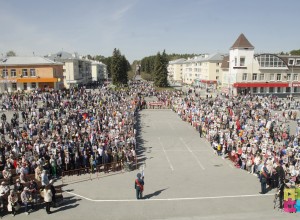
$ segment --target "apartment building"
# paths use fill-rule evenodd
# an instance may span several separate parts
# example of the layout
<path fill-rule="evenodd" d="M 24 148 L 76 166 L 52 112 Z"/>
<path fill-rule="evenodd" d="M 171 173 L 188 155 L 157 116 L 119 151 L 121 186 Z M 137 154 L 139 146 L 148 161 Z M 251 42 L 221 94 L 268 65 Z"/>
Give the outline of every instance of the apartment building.
<path fill-rule="evenodd" d="M 24 57 L 17 56 L 13 57 L 8 57 L 0 59 L 0 92 L 8 92 L 23 91 L 21 90 L 28 91 L 38 89 L 59 89 L 63 88 L 63 64 L 43 57 L 34 56 L 30 57 Z"/>
<path fill-rule="evenodd" d="M 52 54 L 45 56 L 49 59 L 63 63 L 64 75 L 65 80 L 64 81 L 64 87 L 69 88 L 76 85 L 85 85 L 92 82 L 92 63 L 89 59 L 84 59 L 81 57 L 76 53 L 70 54 L 72 53 L 64 52 L 63 51 L 55 54 Z"/>
<path fill-rule="evenodd" d="M 183 83 L 191 85 L 195 85 L 200 86 L 204 88 L 216 88 L 218 84 L 219 84 L 222 77 L 221 76 L 222 72 L 221 71 L 221 65 L 224 55 L 223 55 L 219 53 L 215 53 L 209 55 L 207 54 L 188 59 L 184 62 L 183 63 L 182 67 L 183 71 L 182 76 Z"/>
<path fill-rule="evenodd" d="M 278 95 L 299 94 L 300 90 L 299 76 L 300 72 L 300 56 L 292 56 L 271 54 L 267 53 L 259 54 L 254 54 L 254 47 L 243 34 L 241 34 L 230 49 L 229 56 L 224 58 L 222 64 L 223 78 L 222 82 L 223 90 L 233 95 L 250 93 L 253 94 L 274 94 Z"/>
<path fill-rule="evenodd" d="M 92 81 L 95 82 L 99 82 L 103 81 L 107 79 L 107 69 L 106 65 L 101 62 L 97 61 L 91 61 L 91 67 Z"/>
<path fill-rule="evenodd" d="M 168 80 L 174 82 L 182 82 L 183 70 L 183 65 L 186 60 L 187 59 L 182 58 L 181 59 L 177 59 L 169 62 L 168 67 Z"/>

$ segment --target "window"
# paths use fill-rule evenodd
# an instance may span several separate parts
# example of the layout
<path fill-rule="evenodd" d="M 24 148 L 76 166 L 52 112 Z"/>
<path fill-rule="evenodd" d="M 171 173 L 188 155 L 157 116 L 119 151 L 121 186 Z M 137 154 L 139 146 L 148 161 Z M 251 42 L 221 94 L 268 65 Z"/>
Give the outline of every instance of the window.
<path fill-rule="evenodd" d="M 290 93 L 291 92 L 291 88 L 290 87 L 286 87 L 286 93 Z"/>
<path fill-rule="evenodd" d="M 30 69 L 30 76 L 32 77 L 36 76 L 36 72 L 35 69 Z"/>
<path fill-rule="evenodd" d="M 22 69 L 22 75 L 23 77 L 27 77 L 28 75 L 27 69 Z"/>
<path fill-rule="evenodd" d="M 247 80 L 247 73 L 243 73 L 243 75 L 242 80 L 245 81 Z"/>
<path fill-rule="evenodd" d="M 294 87 L 294 93 L 298 92 L 298 87 Z"/>
<path fill-rule="evenodd" d="M 295 62 L 295 59 L 290 58 L 288 61 L 288 65 L 293 66 Z"/>
<path fill-rule="evenodd" d="M 37 87 L 35 82 L 32 82 L 31 84 L 31 88 L 33 89 L 37 89 L 35 88 Z"/>
<path fill-rule="evenodd" d="M 274 88 L 273 87 L 269 87 L 269 93 L 273 93 L 274 92 Z"/>
<path fill-rule="evenodd" d="M 264 93 L 264 87 L 260 87 L 260 93 Z"/>
<path fill-rule="evenodd" d="M 245 66 L 245 57 L 241 57 L 240 60 L 240 66 Z"/>
<path fill-rule="evenodd" d="M 278 57 L 270 54 L 262 54 L 264 55 L 260 55 L 257 57 L 258 63 L 259 61 L 259 65 L 261 68 L 270 67 L 279 68 L 286 67 L 286 65 L 281 58 Z"/>
<path fill-rule="evenodd" d="M 287 74 L 287 81 L 290 81 L 291 79 L 291 74 Z"/>
<path fill-rule="evenodd" d="M 12 89 L 13 91 L 17 90 L 17 83 L 12 83 Z"/>
<path fill-rule="evenodd" d="M 259 79 L 261 81 L 265 80 L 264 79 L 264 74 L 260 74 Z"/>
<path fill-rule="evenodd" d="M 276 76 L 277 81 L 281 81 L 281 74 L 277 74 L 277 78 Z"/>
<path fill-rule="evenodd" d="M 299 66 L 300 66 L 300 59 L 296 59 L 296 64 L 294 65 Z"/>
<path fill-rule="evenodd" d="M 237 66 L 237 58 L 235 56 L 234 65 L 235 66 Z"/>
<path fill-rule="evenodd" d="M 281 93 L 281 87 L 277 87 L 277 93 Z"/>
<path fill-rule="evenodd" d="M 253 93 L 257 93 L 257 87 L 253 87 Z"/>
<path fill-rule="evenodd" d="M 293 76 L 293 80 L 296 81 L 298 81 L 298 74 L 294 74 Z"/>
<path fill-rule="evenodd" d="M 8 75 L 8 70 L 7 69 L 3 69 L 2 72 L 2 77 L 7 77 Z"/>
<path fill-rule="evenodd" d="M 270 80 L 274 80 L 275 79 L 275 75 L 274 74 L 270 74 Z"/>
<path fill-rule="evenodd" d="M 27 83 L 23 83 L 23 89 L 26 90 L 27 90 Z"/>
<path fill-rule="evenodd" d="M 257 73 L 253 73 L 252 78 L 252 80 L 257 80 Z"/>
<path fill-rule="evenodd" d="M 11 77 L 16 77 L 16 70 L 15 69 L 11 69 Z"/>

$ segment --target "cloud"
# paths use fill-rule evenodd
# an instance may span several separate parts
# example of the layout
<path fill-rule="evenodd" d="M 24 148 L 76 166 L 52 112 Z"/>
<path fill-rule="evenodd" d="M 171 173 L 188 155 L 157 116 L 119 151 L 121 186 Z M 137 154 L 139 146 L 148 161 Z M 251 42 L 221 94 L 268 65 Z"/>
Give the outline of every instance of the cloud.
<path fill-rule="evenodd" d="M 131 8 L 135 5 L 137 1 L 132 1 L 131 3 L 122 7 L 117 9 L 117 10 L 113 12 L 111 19 L 114 21 L 118 21 L 124 17 L 128 11 L 130 11 Z"/>

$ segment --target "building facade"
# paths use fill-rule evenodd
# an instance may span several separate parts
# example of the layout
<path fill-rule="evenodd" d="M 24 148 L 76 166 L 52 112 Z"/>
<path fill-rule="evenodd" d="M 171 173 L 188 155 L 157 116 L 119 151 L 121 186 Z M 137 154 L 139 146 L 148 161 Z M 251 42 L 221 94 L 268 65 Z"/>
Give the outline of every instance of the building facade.
<path fill-rule="evenodd" d="M 107 69 L 106 65 L 101 62 L 97 61 L 91 61 L 91 65 L 92 79 L 93 82 L 102 82 L 107 79 Z"/>
<path fill-rule="evenodd" d="M 30 57 L 16 57 L 11 57 L 3 58 L 0 62 L 0 73 L 1 71 L 0 80 L 0 93 L 5 92 L 28 91 L 38 89 L 59 89 L 63 88 L 63 64 L 59 62 L 55 62 L 51 60 L 41 57 L 36 56 Z"/>
<path fill-rule="evenodd" d="M 205 88 L 216 88 L 219 83 L 220 83 L 222 71 L 221 73 L 221 64 L 223 59 L 223 55 L 219 53 L 209 55 L 207 54 L 186 59 L 181 59 L 170 61 L 168 67 L 169 77 L 175 81 L 180 81 L 185 84 L 199 86 Z"/>
<path fill-rule="evenodd" d="M 183 70 L 183 65 L 186 60 L 187 59 L 182 58 L 180 59 L 174 60 L 169 62 L 168 67 L 168 80 L 172 82 L 182 82 Z"/>
<path fill-rule="evenodd" d="M 300 85 L 299 81 L 300 69 L 300 56 L 280 55 L 264 53 L 262 54 L 254 54 L 254 48 L 252 45 L 243 34 L 241 34 L 230 49 L 229 57 L 223 60 L 222 64 L 223 78 L 222 82 L 223 90 L 233 95 L 250 93 L 255 94 L 280 95 L 284 96 L 292 94 L 300 94 Z M 225 65 L 227 61 L 228 65 Z"/>
<path fill-rule="evenodd" d="M 64 86 L 67 88 L 71 88 L 69 87 L 80 85 L 84 85 L 88 84 L 92 82 L 92 63 L 90 60 L 84 59 L 81 57 L 76 53 L 58 52 L 59 53 L 47 55 L 46 57 L 54 61 L 57 61 L 63 63 L 64 75 Z"/>

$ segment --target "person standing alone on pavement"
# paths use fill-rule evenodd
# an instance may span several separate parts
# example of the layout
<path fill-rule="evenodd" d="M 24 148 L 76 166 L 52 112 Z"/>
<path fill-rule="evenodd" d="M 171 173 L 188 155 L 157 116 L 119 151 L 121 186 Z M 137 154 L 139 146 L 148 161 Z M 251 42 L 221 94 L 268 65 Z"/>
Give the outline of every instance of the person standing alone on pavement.
<path fill-rule="evenodd" d="M 144 178 L 143 176 L 142 178 L 140 173 L 137 174 L 137 180 L 136 178 L 135 182 L 136 198 L 138 199 L 142 199 L 142 195 L 144 187 Z"/>
<path fill-rule="evenodd" d="M 47 214 L 51 214 L 50 209 L 50 208 L 52 201 L 52 195 L 53 195 L 51 190 L 50 185 L 47 185 L 43 191 L 44 195 L 44 200 L 46 204 L 46 210 Z"/>

